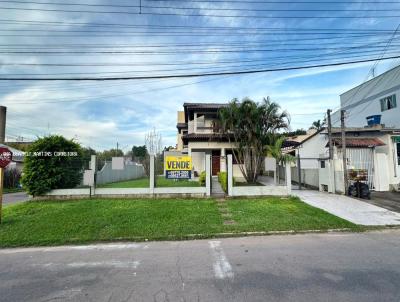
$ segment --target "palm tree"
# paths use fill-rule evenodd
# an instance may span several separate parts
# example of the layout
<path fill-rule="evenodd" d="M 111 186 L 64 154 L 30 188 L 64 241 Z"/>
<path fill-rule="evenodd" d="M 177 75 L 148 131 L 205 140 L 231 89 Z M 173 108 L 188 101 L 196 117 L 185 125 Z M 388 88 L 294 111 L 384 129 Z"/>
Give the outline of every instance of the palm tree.
<path fill-rule="evenodd" d="M 318 120 L 313 122 L 311 127 L 310 128 L 310 129 L 314 129 L 318 131 L 319 131 L 323 128 L 325 124 L 325 120 L 321 121 L 319 118 Z"/>
<path fill-rule="evenodd" d="M 280 179 L 279 165 L 283 166 L 287 164 L 295 161 L 295 157 L 289 154 L 286 154 L 282 152 L 282 146 L 285 139 L 283 136 L 277 137 L 275 135 L 271 135 L 270 140 L 275 142 L 270 145 L 266 145 L 266 155 L 275 158 L 276 162 L 276 172 L 274 175 L 275 179 L 275 183 L 279 183 Z"/>
<path fill-rule="evenodd" d="M 247 182 L 252 183 L 257 181 L 258 172 L 265 152 L 266 145 L 270 144 L 270 134 L 273 134 L 282 129 L 287 129 L 289 125 L 290 119 L 288 113 L 280 110 L 280 106 L 276 103 L 270 101 L 269 98 L 264 98 L 261 103 L 257 103 L 245 97 L 240 103 L 236 98 L 226 107 L 221 109 L 219 113 L 223 133 L 228 137 L 229 141 L 233 140 L 236 146 L 236 150 L 232 153 L 237 162 L 244 163 L 238 166 Z"/>

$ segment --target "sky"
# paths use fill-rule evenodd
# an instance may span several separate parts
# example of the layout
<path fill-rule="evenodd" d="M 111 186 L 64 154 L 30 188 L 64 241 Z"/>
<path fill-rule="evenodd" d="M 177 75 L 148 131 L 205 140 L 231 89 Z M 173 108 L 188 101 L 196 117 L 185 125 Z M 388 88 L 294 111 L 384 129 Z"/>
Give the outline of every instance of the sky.
<path fill-rule="evenodd" d="M 277 3 L 271 0 L 217 1 L 188 0 L 184 1 L 143 0 L 141 9 L 138 0 L 99 1 L 95 0 L 71 1 L 47 0 L 21 1 L 0 1 L 0 77 L 23 77 L 38 78 L 145 76 L 282 68 L 370 59 L 400 55 L 397 31 L 400 18 L 400 3 L 383 1 L 377 4 L 343 1 L 317 1 L 303 4 L 300 0 Z M 100 151 L 118 146 L 127 152 L 134 145 L 143 145 L 145 133 L 153 129 L 161 133 L 164 146 L 176 145 L 176 112 L 182 109 L 183 102 L 228 102 L 234 98 L 248 97 L 257 102 L 268 96 L 291 114 L 291 130 L 309 128 L 314 120 L 323 119 L 327 108 L 337 110 L 340 105 L 340 94 L 370 78 L 374 61 L 348 65 L 239 75 L 160 79 L 105 81 L 24 81 L 18 80 L 0 81 L 0 104 L 7 107 L 7 140 L 23 139 L 27 141 L 50 134 L 60 134 Z M 380 62 L 375 69 L 375 76 L 399 64 L 399 58 Z"/>

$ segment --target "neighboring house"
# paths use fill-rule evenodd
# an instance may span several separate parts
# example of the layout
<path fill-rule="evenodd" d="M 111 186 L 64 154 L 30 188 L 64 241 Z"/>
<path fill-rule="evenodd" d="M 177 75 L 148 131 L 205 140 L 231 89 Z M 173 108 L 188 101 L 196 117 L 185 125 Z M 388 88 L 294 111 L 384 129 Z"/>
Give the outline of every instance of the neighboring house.
<path fill-rule="evenodd" d="M 346 127 L 363 127 L 366 123 L 366 117 L 380 116 L 380 120 L 375 121 L 378 124 L 382 124 L 386 127 L 400 128 L 400 108 L 398 103 L 400 95 L 400 65 L 344 93 L 340 97 L 341 109 L 346 111 Z M 336 111 L 332 116 L 332 125 L 340 127 L 340 111 Z"/>
<path fill-rule="evenodd" d="M 183 103 L 184 111 L 179 111 L 177 125 L 178 132 L 177 137 L 177 151 L 192 156 L 193 175 L 196 176 L 205 170 L 205 160 L 206 154 L 211 155 L 212 161 L 212 175 L 216 175 L 221 171 L 226 171 L 226 155 L 231 154 L 234 147 L 234 143 L 229 141 L 229 137 L 222 133 L 218 116 L 218 110 L 229 105 L 218 103 Z M 237 164 L 234 161 L 234 168 L 233 175 L 240 178 L 242 175 Z"/>
<path fill-rule="evenodd" d="M 383 127 L 383 125 L 377 125 L 370 127 L 358 127 L 346 128 L 346 144 L 347 166 L 349 177 L 351 179 L 359 178 L 366 182 L 372 190 L 380 191 L 399 190 L 400 178 L 400 129 Z M 333 162 L 329 163 L 329 145 L 327 131 L 325 130 L 318 132 L 302 142 L 296 149 L 295 154 L 300 156 L 302 173 L 302 180 L 310 186 L 317 187 L 322 190 L 327 190 L 331 192 L 344 192 L 343 178 L 342 143 L 340 128 L 332 128 L 332 142 L 334 147 Z M 292 172 L 294 180 L 298 179 L 296 172 Z M 331 174 L 327 171 L 328 167 L 332 167 Z"/>
<path fill-rule="evenodd" d="M 14 148 L 4 144 L 0 144 L 0 147 L 5 147 L 9 149 L 13 154 L 12 160 L 10 164 L 6 167 L 6 169 L 10 169 L 15 168 L 21 171 L 22 171 L 23 165 L 24 156 L 24 152 L 20 150 Z"/>

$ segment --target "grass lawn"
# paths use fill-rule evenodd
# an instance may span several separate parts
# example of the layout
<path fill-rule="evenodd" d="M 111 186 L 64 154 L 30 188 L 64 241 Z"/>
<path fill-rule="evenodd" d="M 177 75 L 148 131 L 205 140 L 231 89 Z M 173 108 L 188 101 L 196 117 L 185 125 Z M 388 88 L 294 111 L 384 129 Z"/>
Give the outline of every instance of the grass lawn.
<path fill-rule="evenodd" d="M 211 199 L 159 199 L 155 200 L 147 199 L 101 199 L 66 201 L 50 201 L 30 202 L 8 206 L 3 209 L 3 222 L 0 226 L 0 247 L 51 245 L 82 243 L 101 241 L 130 240 L 141 241 L 145 240 L 178 239 L 185 239 L 191 234 L 200 234 L 202 238 L 211 237 L 216 233 L 229 232 L 255 231 L 305 230 L 337 228 L 349 228 L 361 231 L 360 227 L 305 204 L 295 198 L 282 199 L 278 197 L 257 199 L 236 199 L 227 201 L 227 205 L 237 223 L 236 225 L 224 225 L 215 200 Z"/>
<path fill-rule="evenodd" d="M 103 188 L 149 188 L 149 178 L 145 178 L 141 178 L 133 180 L 110 183 L 97 186 Z M 195 181 L 184 180 L 177 180 L 167 179 L 163 176 L 157 176 L 156 181 L 156 187 L 196 187 L 200 186 L 199 182 Z"/>
<path fill-rule="evenodd" d="M 237 225 L 231 228 L 237 231 L 267 231 L 272 230 L 276 231 L 293 230 L 309 230 L 322 229 L 320 230 L 339 228 L 357 228 L 357 226 L 345 220 L 341 219 L 322 210 L 310 206 L 304 203 L 299 199 L 294 197 L 290 198 L 280 197 L 267 197 L 269 198 L 241 199 L 233 199 L 228 202 L 228 207 Z"/>

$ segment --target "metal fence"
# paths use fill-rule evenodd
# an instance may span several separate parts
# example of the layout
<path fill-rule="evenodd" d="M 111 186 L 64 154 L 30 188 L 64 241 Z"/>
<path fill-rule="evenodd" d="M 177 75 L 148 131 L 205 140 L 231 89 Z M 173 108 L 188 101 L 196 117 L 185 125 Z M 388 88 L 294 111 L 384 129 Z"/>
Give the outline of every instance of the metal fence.
<path fill-rule="evenodd" d="M 112 169 L 112 162 L 106 162 L 100 171 L 96 172 L 96 184 L 99 185 L 121 181 L 130 180 L 136 179 L 144 177 L 145 174 L 143 165 L 138 164 L 134 163 L 126 163 L 123 169 L 119 170 Z"/>

